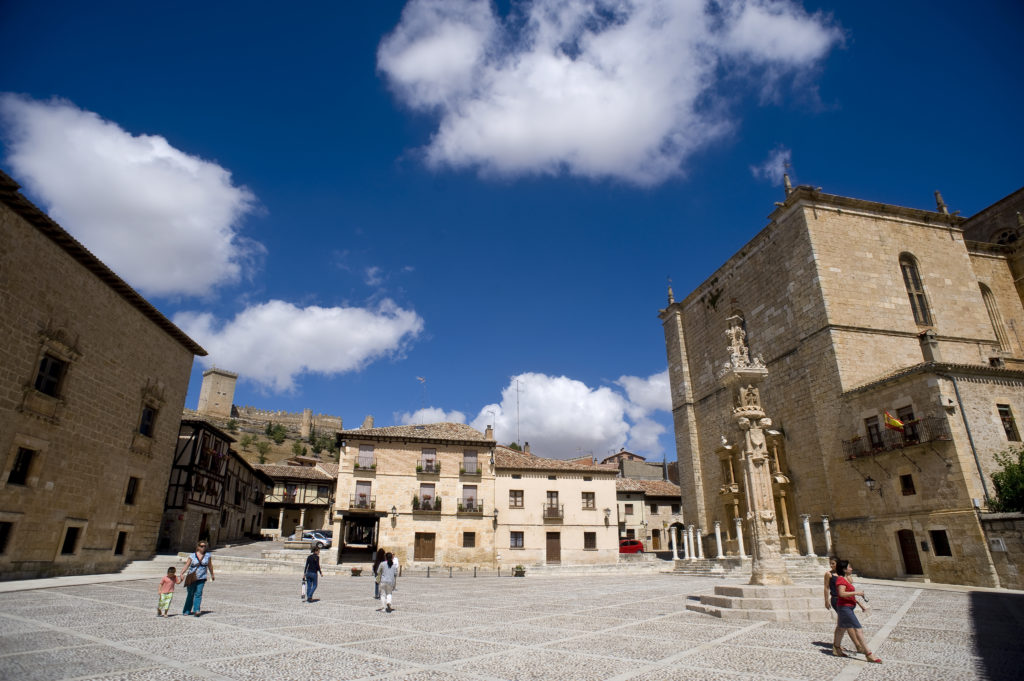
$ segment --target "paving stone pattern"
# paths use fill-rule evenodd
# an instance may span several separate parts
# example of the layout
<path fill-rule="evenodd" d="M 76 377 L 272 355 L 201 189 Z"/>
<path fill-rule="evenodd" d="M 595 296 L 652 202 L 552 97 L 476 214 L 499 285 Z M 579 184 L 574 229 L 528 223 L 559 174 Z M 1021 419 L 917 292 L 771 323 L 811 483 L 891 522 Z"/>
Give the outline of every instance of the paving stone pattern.
<path fill-rule="evenodd" d="M 1024 594 L 938 590 L 913 586 L 868 585 L 871 612 L 862 619 L 867 637 L 883 665 L 870 665 L 855 657 L 845 660 L 831 656 L 831 627 L 818 625 L 725 621 L 685 610 L 690 598 L 709 592 L 722 580 L 661 574 L 611 576 L 518 578 L 402 578 L 394 595 L 396 610 L 387 614 L 372 597 L 372 581 L 364 576 L 323 578 L 314 604 L 299 601 L 298 577 L 229 575 L 207 585 L 201 618 L 182 616 L 183 588 L 175 596 L 171 618 L 156 618 L 157 579 L 48 588 L 0 594 L 0 680 L 49 681 L 58 679 L 147 681 L 240 680 L 304 681 L 346 679 L 429 681 L 546 680 L 735 681 L 759 679 L 914 680 L 1018 679 L 1024 666 Z"/>

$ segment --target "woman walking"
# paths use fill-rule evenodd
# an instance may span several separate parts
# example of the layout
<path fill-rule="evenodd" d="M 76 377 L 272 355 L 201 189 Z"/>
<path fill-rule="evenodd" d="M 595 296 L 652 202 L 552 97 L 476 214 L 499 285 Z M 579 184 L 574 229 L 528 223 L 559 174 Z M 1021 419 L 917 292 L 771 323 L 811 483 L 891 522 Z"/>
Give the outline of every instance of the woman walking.
<path fill-rule="evenodd" d="M 186 564 L 179 582 L 184 582 L 186 586 L 186 597 L 183 610 L 183 615 L 189 615 L 200 616 L 202 597 L 207 575 L 211 581 L 215 579 L 211 556 L 208 552 L 208 545 L 206 541 L 200 541 L 195 552 L 188 555 Z"/>
<path fill-rule="evenodd" d="M 376 553 L 373 565 L 374 585 L 374 599 L 380 600 L 380 588 L 379 581 L 376 577 L 378 572 L 379 565 L 386 560 L 386 555 L 383 548 L 379 548 Z"/>
<path fill-rule="evenodd" d="M 320 565 L 319 555 L 320 547 L 313 546 L 310 554 L 307 558 L 305 563 L 304 572 L 306 587 L 306 602 L 310 604 L 313 600 L 313 596 L 318 584 L 318 576 L 322 576 L 322 571 Z"/>
<path fill-rule="evenodd" d="M 385 600 L 387 613 L 393 611 L 392 602 L 392 593 L 395 588 L 399 567 L 398 562 L 391 553 L 387 553 L 385 557 L 385 561 L 378 566 L 378 573 L 380 577 L 380 588 Z"/>
<path fill-rule="evenodd" d="M 853 570 L 848 561 L 840 559 L 837 563 L 835 583 L 837 596 L 836 603 L 836 610 L 838 622 L 834 635 L 833 654 L 840 657 L 847 657 L 840 647 L 841 640 L 844 633 L 848 634 L 859 652 L 863 653 L 868 662 L 881 663 L 881 660 L 868 650 L 863 634 L 861 625 L 854 611 L 857 604 L 856 596 L 864 596 L 864 592 L 855 590 L 850 580 Z"/>

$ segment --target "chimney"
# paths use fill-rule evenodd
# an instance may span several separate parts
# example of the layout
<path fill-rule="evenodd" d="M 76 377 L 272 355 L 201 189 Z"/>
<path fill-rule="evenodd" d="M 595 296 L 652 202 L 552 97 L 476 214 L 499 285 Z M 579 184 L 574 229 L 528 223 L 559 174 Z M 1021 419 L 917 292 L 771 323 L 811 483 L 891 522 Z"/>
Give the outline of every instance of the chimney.
<path fill-rule="evenodd" d="M 361 427 L 363 429 L 372 429 L 374 426 L 374 419 L 372 415 L 367 415 L 364 420 Z"/>
<path fill-rule="evenodd" d="M 490 440 L 494 440 L 494 434 L 493 429 L 491 425 L 487 425 L 485 431 L 484 436 L 485 434 L 485 439 Z"/>
<path fill-rule="evenodd" d="M 933 330 L 929 329 L 919 335 L 919 341 L 921 346 L 922 354 L 924 361 L 938 363 L 942 361 L 936 334 Z"/>
<path fill-rule="evenodd" d="M 524 442 L 524 444 L 523 451 L 528 454 L 530 454 L 530 447 L 529 442 Z"/>

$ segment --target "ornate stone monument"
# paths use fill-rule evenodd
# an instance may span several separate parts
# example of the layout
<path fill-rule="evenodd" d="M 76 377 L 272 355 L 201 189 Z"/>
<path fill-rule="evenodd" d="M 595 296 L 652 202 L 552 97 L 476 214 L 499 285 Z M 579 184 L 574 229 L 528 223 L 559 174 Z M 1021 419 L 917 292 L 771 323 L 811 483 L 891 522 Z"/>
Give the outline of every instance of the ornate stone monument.
<path fill-rule="evenodd" d="M 742 472 L 746 505 L 746 519 L 751 537 L 752 575 L 748 586 L 716 586 L 714 596 L 702 596 L 700 605 L 687 605 L 689 609 L 721 617 L 777 621 L 824 621 L 829 619 L 828 611 L 821 606 L 821 586 L 795 586 L 790 577 L 782 554 L 772 489 L 772 473 L 764 430 L 772 425 L 760 401 L 760 385 L 769 372 L 760 357 L 750 358 L 741 317 L 728 317 L 729 358 L 719 373 L 719 379 L 729 390 L 733 397 L 731 416 L 744 435 L 744 445 L 737 455 Z"/>

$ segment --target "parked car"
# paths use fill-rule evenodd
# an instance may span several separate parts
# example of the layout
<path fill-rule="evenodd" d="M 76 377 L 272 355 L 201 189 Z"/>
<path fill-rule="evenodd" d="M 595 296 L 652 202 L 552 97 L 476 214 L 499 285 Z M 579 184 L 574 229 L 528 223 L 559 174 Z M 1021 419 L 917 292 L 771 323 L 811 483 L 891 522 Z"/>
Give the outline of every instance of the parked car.
<path fill-rule="evenodd" d="M 634 539 L 620 539 L 619 552 L 622 553 L 643 553 L 644 551 L 642 542 Z"/>
<path fill-rule="evenodd" d="M 332 538 L 318 531 L 307 531 L 303 533 L 303 540 L 308 541 L 313 545 L 319 548 L 330 548 L 332 544 Z"/>

